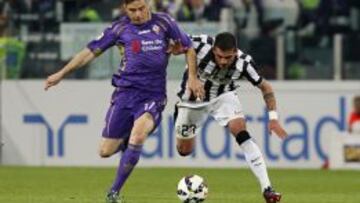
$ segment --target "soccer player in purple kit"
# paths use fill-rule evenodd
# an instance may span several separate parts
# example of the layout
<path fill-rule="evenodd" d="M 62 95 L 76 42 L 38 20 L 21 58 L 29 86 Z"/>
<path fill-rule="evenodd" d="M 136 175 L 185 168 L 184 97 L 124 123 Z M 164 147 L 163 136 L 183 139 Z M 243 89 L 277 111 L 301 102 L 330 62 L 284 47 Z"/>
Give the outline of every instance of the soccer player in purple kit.
<path fill-rule="evenodd" d="M 101 157 L 109 157 L 122 149 L 123 153 L 118 168 L 116 178 L 106 197 L 106 202 L 111 203 L 123 202 L 119 195 L 120 191 L 139 159 L 143 145 L 148 135 L 154 130 L 161 120 L 161 114 L 166 103 L 166 68 L 168 64 L 169 54 L 167 50 L 171 41 L 184 49 L 188 66 L 190 71 L 189 75 L 188 88 L 196 95 L 201 98 L 204 94 L 203 87 L 196 74 L 196 54 L 189 37 L 183 32 L 169 15 L 160 13 L 151 13 L 148 0 L 123 0 L 123 7 L 125 14 L 104 31 L 98 38 L 90 42 L 85 49 L 79 52 L 68 64 L 55 74 L 49 76 L 45 82 L 45 90 L 57 84 L 70 72 L 87 64 L 111 46 L 118 46 L 123 54 L 122 60 L 118 72 L 112 76 L 112 85 L 116 88 L 111 99 L 111 104 L 106 117 L 106 125 L 103 130 L 99 153 Z"/>

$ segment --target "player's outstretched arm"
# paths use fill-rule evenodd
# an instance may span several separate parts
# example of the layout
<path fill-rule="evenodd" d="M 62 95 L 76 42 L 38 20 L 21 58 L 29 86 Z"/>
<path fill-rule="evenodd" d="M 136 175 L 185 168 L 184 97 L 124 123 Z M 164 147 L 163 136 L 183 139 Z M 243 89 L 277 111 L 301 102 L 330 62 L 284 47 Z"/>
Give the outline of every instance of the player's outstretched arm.
<path fill-rule="evenodd" d="M 197 76 L 197 67 L 196 60 L 197 62 L 196 53 L 194 49 L 195 48 L 189 48 L 186 52 L 186 62 L 187 60 L 189 78 L 188 83 L 188 87 L 192 93 L 196 96 L 198 100 L 203 100 L 205 95 L 204 87 L 200 81 Z"/>
<path fill-rule="evenodd" d="M 280 124 L 278 120 L 278 115 L 276 111 L 276 100 L 272 87 L 268 81 L 264 80 L 258 85 L 259 88 L 262 92 L 265 103 L 269 112 L 269 123 L 268 125 L 270 133 L 274 132 L 277 136 L 283 139 L 287 137 L 287 133 L 286 132 Z"/>
<path fill-rule="evenodd" d="M 75 70 L 76 69 L 84 66 L 90 62 L 96 57 L 94 53 L 90 51 L 90 49 L 86 48 L 76 54 L 74 58 L 60 70 L 57 72 L 49 76 L 46 80 L 44 89 L 47 90 L 51 87 L 56 85 L 69 73 Z"/>

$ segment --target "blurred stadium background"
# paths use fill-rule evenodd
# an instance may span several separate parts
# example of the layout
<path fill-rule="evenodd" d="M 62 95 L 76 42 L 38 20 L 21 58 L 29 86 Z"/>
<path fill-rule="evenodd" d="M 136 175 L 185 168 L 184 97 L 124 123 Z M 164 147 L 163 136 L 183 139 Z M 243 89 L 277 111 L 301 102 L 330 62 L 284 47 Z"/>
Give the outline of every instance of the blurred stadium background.
<path fill-rule="evenodd" d="M 184 30 L 191 34 L 208 34 L 213 36 L 220 31 L 232 31 L 238 38 L 239 48 L 250 54 L 260 66 L 260 71 L 274 86 L 278 101 L 280 118 L 289 134 L 285 142 L 270 136 L 266 129 L 267 116 L 260 92 L 246 82 L 242 84 L 239 92 L 248 120 L 248 128 L 259 144 L 270 168 L 270 175 L 276 188 L 284 194 L 284 203 L 308 202 L 327 203 L 360 203 L 360 130 L 358 126 L 350 135 L 348 118 L 353 109 L 353 100 L 360 92 L 360 0 L 153 0 L 151 5 L 154 11 L 168 12 L 177 19 Z M 43 82 L 46 77 L 60 68 L 90 40 L 98 36 L 107 25 L 119 16 L 119 0 L 0 0 L 0 202 L 14 203 L 19 202 L 102 202 L 104 194 L 115 172 L 118 161 L 117 156 L 104 160 L 98 158 L 97 149 L 106 109 L 111 92 L 110 77 L 117 68 L 120 59 L 116 48 L 109 50 L 89 66 L 74 73 L 57 87 L 48 92 L 43 92 Z M 169 101 L 163 116 L 163 122 L 146 143 L 140 164 L 125 190 L 130 202 L 176 202 L 175 187 L 181 176 L 192 173 L 198 173 L 208 179 L 210 190 L 209 202 L 218 203 L 253 203 L 262 201 L 255 179 L 246 167 L 243 156 L 227 132 L 210 119 L 204 124 L 195 154 L 188 158 L 181 158 L 176 154 L 172 116 L 172 111 L 185 62 L 183 56 L 172 57 L 168 69 L 168 89 Z"/>

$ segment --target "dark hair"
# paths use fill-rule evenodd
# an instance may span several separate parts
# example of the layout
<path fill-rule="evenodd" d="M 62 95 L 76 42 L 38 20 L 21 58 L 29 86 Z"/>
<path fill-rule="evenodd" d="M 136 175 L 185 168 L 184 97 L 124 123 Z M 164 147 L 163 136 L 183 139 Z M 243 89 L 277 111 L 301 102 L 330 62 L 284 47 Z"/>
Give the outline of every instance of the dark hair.
<path fill-rule="evenodd" d="M 131 3 L 135 1 L 138 1 L 136 0 L 121 0 L 121 4 L 124 5 L 130 4 Z M 147 0 L 144 1 L 147 2 Z"/>
<path fill-rule="evenodd" d="M 234 35 L 228 32 L 224 32 L 222 33 L 221 33 L 216 36 L 214 46 L 219 48 L 220 49 L 224 51 L 229 51 L 227 50 L 235 49 L 237 48 L 237 44 L 236 39 Z"/>
<path fill-rule="evenodd" d="M 358 96 L 355 96 L 353 100 L 355 104 L 356 103 L 359 103 L 360 101 L 360 95 L 356 95 Z"/>

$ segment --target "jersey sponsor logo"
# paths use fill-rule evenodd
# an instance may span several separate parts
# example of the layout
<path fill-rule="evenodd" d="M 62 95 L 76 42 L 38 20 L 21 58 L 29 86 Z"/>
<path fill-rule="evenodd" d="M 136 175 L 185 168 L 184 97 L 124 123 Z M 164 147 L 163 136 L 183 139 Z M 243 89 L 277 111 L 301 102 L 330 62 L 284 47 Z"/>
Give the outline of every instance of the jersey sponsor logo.
<path fill-rule="evenodd" d="M 141 49 L 143 52 L 152 51 L 162 50 L 164 45 L 163 41 L 159 39 L 155 39 L 157 40 L 142 40 L 141 43 Z"/>
<path fill-rule="evenodd" d="M 147 34 L 151 32 L 151 30 L 147 29 L 149 30 L 143 30 L 138 32 L 139 35 Z"/>

